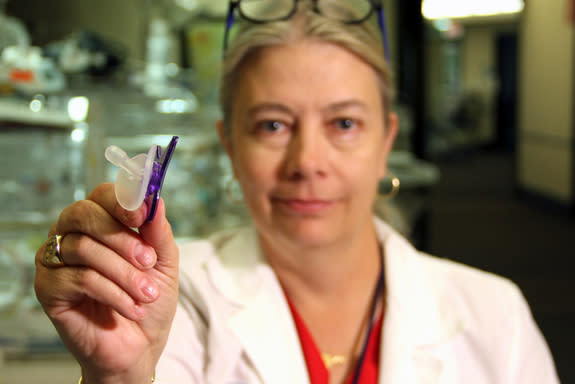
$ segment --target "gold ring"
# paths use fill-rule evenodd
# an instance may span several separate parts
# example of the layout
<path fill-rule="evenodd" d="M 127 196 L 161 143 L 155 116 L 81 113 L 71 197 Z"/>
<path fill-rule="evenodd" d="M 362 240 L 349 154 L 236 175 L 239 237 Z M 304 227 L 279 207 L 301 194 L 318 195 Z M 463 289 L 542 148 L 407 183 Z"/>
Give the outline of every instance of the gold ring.
<path fill-rule="evenodd" d="M 45 266 L 53 268 L 60 267 L 64 266 L 65 264 L 61 254 L 61 243 L 63 236 L 59 235 L 52 235 L 48 239 L 44 253 L 44 262 Z"/>

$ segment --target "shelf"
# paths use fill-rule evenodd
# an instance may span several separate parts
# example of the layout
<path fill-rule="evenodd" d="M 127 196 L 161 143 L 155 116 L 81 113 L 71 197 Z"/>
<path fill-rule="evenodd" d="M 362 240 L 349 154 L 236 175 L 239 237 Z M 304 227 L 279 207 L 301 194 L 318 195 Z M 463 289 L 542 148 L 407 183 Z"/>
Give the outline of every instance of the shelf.
<path fill-rule="evenodd" d="M 47 108 L 41 110 L 37 112 L 32 111 L 27 103 L 23 101 L 9 99 L 7 100 L 0 100 L 0 121 L 30 125 L 35 125 L 50 126 L 58 129 L 58 127 L 68 129 L 73 125 L 73 122 L 66 111 L 60 110 L 51 110 Z"/>
<path fill-rule="evenodd" d="M 159 135 L 139 135 L 131 137 L 123 136 L 109 136 L 105 139 L 107 143 L 116 145 L 127 151 L 136 151 L 150 148 L 154 144 L 164 147 L 168 144 L 172 137 L 172 135 Z M 199 149 L 217 145 L 219 145 L 219 140 L 217 134 L 213 133 L 208 134 L 188 135 L 179 135 L 179 139 L 176 149 L 177 147 L 178 152 L 183 151 L 195 151 Z"/>
<path fill-rule="evenodd" d="M 22 230 L 44 230 L 49 229 L 52 224 L 57 220 L 57 215 L 50 215 L 37 212 L 27 212 L 29 213 L 24 213 L 12 215 L 10 217 L 4 216 L 0 216 L 0 232 L 10 232 Z"/>

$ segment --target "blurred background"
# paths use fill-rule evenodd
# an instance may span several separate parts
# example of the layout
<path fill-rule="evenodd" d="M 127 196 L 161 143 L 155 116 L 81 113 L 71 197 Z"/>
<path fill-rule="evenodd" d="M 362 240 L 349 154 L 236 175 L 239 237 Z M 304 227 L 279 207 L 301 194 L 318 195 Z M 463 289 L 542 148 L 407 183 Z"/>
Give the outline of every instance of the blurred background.
<path fill-rule="evenodd" d="M 163 187 L 170 221 L 179 240 L 204 236 L 219 229 L 237 226 L 248 221 L 244 208 L 227 200 L 225 190 L 231 178 L 230 166 L 216 139 L 215 122 L 220 115 L 217 99 L 224 22 L 228 4 L 226 0 L 110 0 L 88 1 L 58 0 L 0 0 L 0 262 L 0 383 L 53 383 L 76 382 L 80 372 L 40 309 L 33 292 L 34 254 L 63 207 L 85 196 L 100 181 L 113 181 L 118 169 L 104 160 L 104 148 L 114 143 L 132 156 L 147 151 L 152 144 L 166 146 L 173 134 L 181 137 Z M 575 343 L 575 283 L 573 271 L 575 253 L 575 0 L 457 0 L 385 0 L 393 71 L 398 92 L 396 109 L 400 117 L 400 134 L 388 166 L 402 181 L 399 195 L 375 207 L 420 249 L 511 278 L 523 291 L 552 350 L 562 382 L 575 382 L 572 347 Z M 383 195 L 388 187 L 385 179 L 380 187 Z"/>

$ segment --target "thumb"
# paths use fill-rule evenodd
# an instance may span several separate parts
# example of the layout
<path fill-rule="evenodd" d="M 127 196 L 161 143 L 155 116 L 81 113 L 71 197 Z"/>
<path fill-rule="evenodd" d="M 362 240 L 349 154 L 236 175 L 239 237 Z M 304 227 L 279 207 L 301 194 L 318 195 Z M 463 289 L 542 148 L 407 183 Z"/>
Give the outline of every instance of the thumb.
<path fill-rule="evenodd" d="M 157 256 L 156 268 L 166 271 L 171 269 L 177 271 L 179 260 L 179 251 L 174 238 L 171 226 L 166 217 L 165 212 L 165 205 L 163 199 L 159 198 L 156 214 L 152 220 L 143 224 L 138 230 L 143 240 L 149 245 L 155 249 Z"/>

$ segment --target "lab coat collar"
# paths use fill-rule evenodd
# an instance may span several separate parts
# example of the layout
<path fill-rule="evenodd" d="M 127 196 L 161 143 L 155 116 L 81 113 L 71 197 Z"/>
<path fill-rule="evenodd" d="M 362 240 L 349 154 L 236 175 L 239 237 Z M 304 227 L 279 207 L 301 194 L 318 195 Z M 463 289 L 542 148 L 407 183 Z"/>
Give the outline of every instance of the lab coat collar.
<path fill-rule="evenodd" d="M 460 315 L 438 292 L 437 282 L 432 279 L 429 268 L 433 268 L 436 260 L 423 256 L 404 238 L 382 221 L 376 220 L 376 228 L 383 245 L 386 270 L 387 303 L 380 357 L 380 383 L 397 383 L 430 384 L 438 383 L 446 365 L 454 356 L 447 353 L 437 353 L 463 331 L 465 322 Z"/>
<path fill-rule="evenodd" d="M 440 357 L 435 351 L 464 330 L 464 323 L 458 314 L 436 294 L 437 290 L 428 273 L 428 260 L 423 261 L 421 255 L 400 235 L 383 222 L 375 218 L 376 228 L 384 249 L 384 261 L 386 277 L 387 305 L 382 335 L 380 370 L 380 383 L 431 384 L 437 383 L 449 356 L 444 354 Z M 212 284 L 237 310 L 230 315 L 228 325 L 251 360 L 265 383 L 310 383 L 297 332 L 283 291 L 273 271 L 262 255 L 255 230 L 250 228 L 235 236 L 219 250 L 220 260 L 208 263 L 207 270 Z"/>
<path fill-rule="evenodd" d="M 213 262 L 207 266 L 209 277 L 213 286 L 225 297 L 239 309 L 229 316 L 228 325 L 231 331 L 236 337 L 251 360 L 264 383 L 292 384 L 297 383 L 308 384 L 309 380 L 306 366 L 299 342 L 299 338 L 283 291 L 273 271 L 261 253 L 255 229 L 246 229 L 219 250 L 220 262 Z"/>

